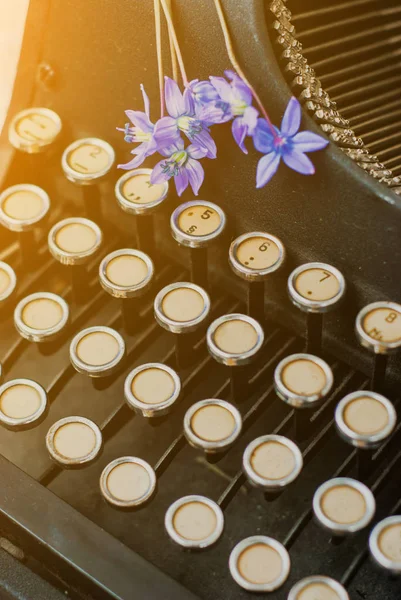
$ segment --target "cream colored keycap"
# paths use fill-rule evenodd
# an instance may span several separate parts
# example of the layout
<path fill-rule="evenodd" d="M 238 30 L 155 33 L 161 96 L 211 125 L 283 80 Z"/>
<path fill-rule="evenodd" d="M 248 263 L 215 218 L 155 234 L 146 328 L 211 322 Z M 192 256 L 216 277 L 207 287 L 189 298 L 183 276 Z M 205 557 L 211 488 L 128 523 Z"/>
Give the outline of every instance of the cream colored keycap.
<path fill-rule="evenodd" d="M 127 201 L 136 204 L 142 204 L 144 205 L 152 203 L 156 201 L 165 195 L 165 184 L 150 184 L 150 173 L 148 174 L 138 174 L 134 175 L 127 180 L 125 182 L 122 187 L 122 194 Z"/>
<path fill-rule="evenodd" d="M 197 319 L 202 313 L 205 307 L 203 298 L 195 289 L 184 288 L 177 288 L 167 293 L 162 302 L 162 311 L 168 319 L 178 322 L 188 322 Z"/>
<path fill-rule="evenodd" d="M 388 343 L 393 343 L 401 340 L 401 313 L 397 310 L 393 308 L 375 308 L 368 313 L 363 319 L 362 326 L 366 334 L 375 340 Z"/>
<path fill-rule="evenodd" d="M 296 600 L 341 600 L 340 596 L 331 588 L 327 584 L 319 583 L 311 583 L 306 587 L 296 596 Z"/>
<path fill-rule="evenodd" d="M 192 501 L 183 505 L 175 512 L 173 520 L 173 526 L 178 534 L 185 539 L 193 541 L 198 541 L 206 539 L 215 531 L 217 525 L 217 521 L 215 513 L 209 506 L 201 502 Z"/>
<path fill-rule="evenodd" d="M 106 484 L 111 495 L 118 500 L 127 502 L 137 500 L 144 496 L 148 491 L 151 483 L 149 475 L 147 471 L 142 465 L 132 462 L 126 462 L 117 465 L 112 469 L 108 475 Z"/>
<path fill-rule="evenodd" d="M 138 373 L 134 378 L 131 384 L 131 390 L 134 396 L 139 400 L 144 403 L 153 405 L 162 403 L 168 400 L 173 394 L 175 390 L 175 384 L 171 375 L 166 371 L 156 368 L 150 368 Z"/>
<path fill-rule="evenodd" d="M 359 434 L 369 435 L 377 433 L 383 430 L 389 424 L 389 416 L 387 411 L 383 404 L 374 398 L 366 397 L 361 397 L 350 402 L 346 407 L 344 411 L 344 420 L 347 426 L 353 431 Z"/>
<path fill-rule="evenodd" d="M 60 304 L 54 300 L 46 298 L 38 298 L 26 304 L 22 311 L 22 320 L 29 328 L 40 330 L 46 330 L 54 327 L 59 324 L 63 317 L 63 310 Z"/>
<path fill-rule="evenodd" d="M 321 500 L 321 508 L 324 514 L 333 522 L 341 524 L 352 524 L 358 522 L 364 517 L 366 510 L 366 503 L 362 494 L 354 488 L 344 485 L 338 485 L 325 492 Z"/>
<path fill-rule="evenodd" d="M 53 441 L 55 449 L 60 456 L 69 459 L 80 459 L 86 457 L 95 449 L 96 443 L 96 437 L 94 431 L 87 424 L 79 422 L 71 422 L 65 424 L 58 428 L 54 436 L 54 441 Z"/>
<path fill-rule="evenodd" d="M 378 540 L 378 547 L 385 557 L 401 565 L 401 523 L 390 525 L 384 528 L 380 534 Z"/>
<path fill-rule="evenodd" d="M 243 241 L 238 247 L 236 253 L 237 260 L 245 267 L 256 270 L 261 270 L 269 268 L 277 262 L 281 256 L 281 252 L 276 243 L 272 240 L 268 240 L 263 237 L 253 237 Z"/>
<path fill-rule="evenodd" d="M 221 224 L 220 215 L 213 208 L 201 204 L 197 206 L 192 206 L 182 211 L 177 220 L 178 226 L 183 232 L 189 235 L 200 236 L 204 236 L 209 235 L 218 230 Z"/>
<path fill-rule="evenodd" d="M 238 560 L 238 569 L 242 577 L 247 581 L 254 584 L 264 584 L 273 582 L 281 575 L 282 569 L 282 560 L 278 552 L 273 548 L 261 543 L 257 543 L 250 546 L 243 551 Z"/>
<path fill-rule="evenodd" d="M 320 393 L 324 388 L 326 384 L 326 377 L 322 368 L 313 361 L 302 359 L 297 359 L 290 363 L 283 369 L 281 377 L 284 384 L 290 391 L 301 396 L 311 396 Z"/>
<path fill-rule="evenodd" d="M 15 125 L 15 130 L 20 137 L 28 142 L 45 142 L 49 144 L 56 138 L 60 131 L 60 123 L 46 114 L 41 114 L 32 109 L 29 114 L 25 114 L 16 120 Z"/>
<path fill-rule="evenodd" d="M 119 346 L 115 337 L 108 333 L 101 331 L 95 331 L 87 334 L 78 342 L 76 350 L 77 355 L 80 360 L 85 363 L 92 366 L 100 366 L 108 364 L 115 360 L 119 353 Z"/>
<path fill-rule="evenodd" d="M 5 214 L 12 219 L 24 221 L 27 220 L 35 219 L 40 216 L 44 209 L 44 202 L 40 195 L 37 194 L 31 190 L 26 189 L 26 190 L 15 191 L 6 197 L 2 204 L 2 208 Z"/>
<path fill-rule="evenodd" d="M 239 319 L 227 321 L 219 325 L 214 334 L 214 341 L 220 350 L 232 354 L 242 354 L 251 350 L 255 347 L 258 341 L 258 334 L 254 327 L 249 323 Z"/>
<path fill-rule="evenodd" d="M 191 420 L 191 427 L 195 435 L 206 441 L 220 441 L 225 439 L 232 435 L 236 425 L 232 413 L 222 406 L 216 405 L 209 405 L 202 407 L 196 411 Z"/>
<path fill-rule="evenodd" d="M 307 299 L 315 301 L 325 301 L 335 297 L 340 292 L 340 282 L 334 274 L 326 270 L 318 268 L 312 268 L 304 271 L 295 279 L 295 288 L 300 295 Z"/>
<path fill-rule="evenodd" d="M 79 173 L 86 174 L 95 174 L 99 172 L 103 172 L 108 166 L 110 162 L 110 157 L 105 149 L 95 144 L 83 143 L 69 153 L 67 160 L 68 163 L 71 168 Z"/>
<path fill-rule="evenodd" d="M 24 419 L 33 415 L 37 412 L 41 405 L 41 397 L 37 390 L 31 386 L 19 384 L 8 388 L 0 395 L 0 409 L 3 414 L 14 419 Z"/>
<path fill-rule="evenodd" d="M 260 476 L 266 479 L 273 480 L 283 479 L 292 473 L 296 465 L 295 458 L 292 451 L 285 445 L 275 441 L 269 441 L 258 446 L 254 451 L 251 457 L 251 464 L 256 473 Z"/>
<path fill-rule="evenodd" d="M 56 234 L 55 241 L 58 247 L 62 250 L 69 253 L 80 253 L 87 252 L 96 245 L 97 241 L 96 233 L 92 228 L 85 224 L 81 223 L 69 223 L 61 228 Z"/>
<path fill-rule="evenodd" d="M 3 269 L 0 266 L 0 296 L 6 292 L 10 286 L 11 284 L 11 280 L 10 276 L 7 271 Z"/>
<path fill-rule="evenodd" d="M 107 278 L 109 279 L 112 284 L 124 287 L 130 287 L 135 286 L 142 282 L 148 275 L 148 268 L 145 262 L 140 258 L 130 255 L 122 255 L 114 258 L 107 264 L 106 271 Z"/>

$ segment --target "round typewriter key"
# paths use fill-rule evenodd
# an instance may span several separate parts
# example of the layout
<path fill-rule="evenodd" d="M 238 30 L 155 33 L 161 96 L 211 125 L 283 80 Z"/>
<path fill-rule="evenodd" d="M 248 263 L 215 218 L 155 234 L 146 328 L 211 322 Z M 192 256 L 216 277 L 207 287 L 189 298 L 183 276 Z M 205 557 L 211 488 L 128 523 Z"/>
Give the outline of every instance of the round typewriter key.
<path fill-rule="evenodd" d="M 179 377 L 175 371 L 166 365 L 159 363 L 147 363 L 132 370 L 127 377 L 125 381 L 124 392 L 126 401 L 129 407 L 145 417 L 156 417 L 168 414 L 179 397 L 181 390 L 181 383 Z"/>
<path fill-rule="evenodd" d="M 275 539 L 265 536 L 258 535 L 244 539 L 235 546 L 230 555 L 229 562 L 229 567 L 231 575 L 237 584 L 244 589 L 253 592 L 271 592 L 277 589 L 283 585 L 287 579 L 290 571 L 290 558 L 288 553 L 284 546 Z"/>
<path fill-rule="evenodd" d="M 300 353 L 288 356 L 279 363 L 275 370 L 274 377 L 274 382 L 276 393 L 283 401 L 297 409 L 312 409 L 322 403 L 331 390 L 334 380 L 331 368 L 325 361 L 313 355 Z M 309 436 L 310 420 L 309 411 L 302 412 L 295 410 L 295 430 L 296 438 L 299 442 Z"/>
<path fill-rule="evenodd" d="M 292 272 L 288 280 L 288 290 L 291 301 L 301 310 L 308 313 L 307 324 L 307 352 L 319 352 L 321 347 L 322 327 L 323 322 L 322 315 L 336 307 L 343 298 L 345 293 L 346 288 L 345 279 L 339 270 L 332 266 L 324 263 L 315 262 L 301 265 Z"/>
<path fill-rule="evenodd" d="M 130 214 L 136 216 L 137 243 L 139 248 L 151 254 L 154 247 L 154 231 L 153 214 L 168 195 L 168 182 L 161 184 L 151 184 L 149 179 L 153 169 L 142 168 L 129 171 L 119 178 L 115 187 L 115 193 L 117 201 L 121 209 Z"/>
<path fill-rule="evenodd" d="M 97 138 L 87 138 L 77 140 L 68 146 L 63 153 L 61 162 L 63 171 L 67 179 L 74 183 L 83 187 L 83 198 L 85 206 L 86 215 L 90 218 L 98 219 L 101 214 L 100 197 L 100 192 L 97 184 L 108 174 L 114 163 L 115 159 L 115 153 L 111 145 L 105 141 Z"/>
<path fill-rule="evenodd" d="M 264 321 L 264 303 L 265 281 L 269 278 L 270 274 L 279 269 L 283 263 L 285 258 L 285 250 L 281 241 L 276 236 L 261 232 L 250 232 L 240 236 L 232 242 L 229 252 L 229 262 L 231 267 L 235 274 L 248 282 L 248 314 L 256 319 Z"/>
<path fill-rule="evenodd" d="M 349 600 L 349 596 L 345 588 L 337 581 L 329 577 L 319 575 L 317 576 L 309 576 L 301 580 L 292 587 L 288 596 L 288 600 Z"/>
<path fill-rule="evenodd" d="M 4 262 L 0 260 L 0 305 L 4 304 L 10 297 L 13 293 L 16 287 L 17 279 L 14 271 L 11 266 Z"/>
<path fill-rule="evenodd" d="M 197 495 L 191 495 L 179 499 L 172 504 L 168 509 L 165 516 L 165 526 L 168 534 L 172 540 L 184 548 L 195 549 L 203 549 L 209 547 L 218 541 L 223 531 L 224 525 L 224 519 L 223 514 L 219 506 L 213 501 L 205 497 Z"/>
<path fill-rule="evenodd" d="M 234 313 L 219 317 L 209 327 L 207 333 L 207 341 L 208 351 L 216 361 L 230 367 L 231 396 L 234 402 L 240 401 L 246 392 L 247 386 L 247 382 L 243 369 L 240 367 L 250 363 L 261 348 L 264 341 L 264 335 L 263 330 L 259 323 L 250 316 Z"/>
<path fill-rule="evenodd" d="M 68 267 L 70 274 L 73 298 L 76 303 L 83 303 L 88 299 L 89 291 L 89 285 L 86 264 L 95 256 L 101 245 L 103 237 L 100 229 L 96 223 L 84 218 L 75 217 L 65 219 L 55 224 L 51 229 L 48 236 L 48 243 L 49 249 L 54 258 L 64 265 Z"/>
<path fill-rule="evenodd" d="M 358 391 L 347 395 L 340 402 L 337 406 L 335 414 L 336 426 L 341 436 L 348 442 L 354 446 L 360 448 L 374 448 L 380 445 L 393 431 L 396 424 L 397 416 L 393 405 L 388 399 L 381 395 L 374 392 L 364 391 Z"/>
<path fill-rule="evenodd" d="M 32 264 L 37 256 L 36 243 L 34 229 L 46 216 L 50 207 L 50 200 L 48 194 L 38 186 L 30 184 L 19 184 L 8 188 L 0 194 L 0 223 L 8 229 L 19 234 L 19 244 L 22 264 L 25 266 Z"/>
<path fill-rule="evenodd" d="M 52 110 L 45 108 L 37 108 L 33 107 L 21 111 L 13 117 L 9 126 L 8 135 L 10 144 L 18 150 L 30 154 L 36 154 L 47 150 L 56 140 L 61 132 L 62 126 L 60 117 Z"/>
<path fill-rule="evenodd" d="M 188 342 L 193 342 L 192 335 L 187 341 L 183 335 L 199 330 L 204 324 L 208 316 L 210 309 L 210 299 L 206 291 L 202 288 L 192 283 L 180 282 L 168 285 L 161 290 L 157 295 L 154 302 L 154 311 L 156 320 L 160 326 L 167 330 L 176 334 L 176 360 L 178 367 L 187 366 L 193 357 L 192 348 L 190 348 Z"/>
<path fill-rule="evenodd" d="M 313 509 L 316 517 L 322 526 L 331 531 L 333 535 L 342 536 L 356 532 L 367 526 L 371 521 L 375 512 L 375 500 L 373 495 L 369 488 L 362 483 L 354 479 L 344 477 L 340 477 L 329 480 L 324 483 L 316 490 L 313 500 Z"/>
<path fill-rule="evenodd" d="M 360 344 L 375 354 L 375 358 L 371 384 L 373 390 L 380 389 L 384 384 L 387 361 L 387 355 L 398 351 L 401 347 L 401 305 L 393 302 L 382 301 L 373 303 L 366 306 L 358 313 L 356 321 L 356 334 Z"/>
<path fill-rule="evenodd" d="M 178 243 L 191 249 L 190 252 L 190 263 L 191 281 L 200 285 L 207 287 L 208 281 L 207 254 L 207 249 L 221 234 L 225 228 L 226 220 L 225 214 L 221 208 L 215 204 L 201 200 L 187 202 L 177 207 L 171 216 L 170 222 L 172 235 Z"/>
<path fill-rule="evenodd" d="M 93 422 L 87 418 L 74 416 L 61 419 L 52 425 L 49 430 L 46 437 L 46 445 L 51 458 L 60 465 L 67 468 L 72 468 L 82 466 L 91 462 L 98 456 L 102 446 L 102 435 L 98 426 Z"/>
<path fill-rule="evenodd" d="M 21 300 L 17 305 L 14 312 L 14 319 L 15 327 L 22 337 L 30 341 L 41 343 L 52 341 L 62 334 L 63 330 L 67 324 L 69 319 L 69 309 L 67 304 L 64 299 L 54 293 L 39 292 L 30 295 Z"/>
<path fill-rule="evenodd" d="M 123 338 L 118 332 L 111 328 L 102 326 L 95 326 L 83 330 L 76 334 L 71 343 L 70 348 L 70 359 L 72 364 L 77 371 L 93 378 L 103 378 L 112 375 L 118 370 L 125 355 L 125 344 Z"/>
<path fill-rule="evenodd" d="M 103 496 L 110 504 L 120 508 L 134 508 L 144 504 L 150 499 L 156 488 L 156 476 L 152 467 L 142 459 L 134 457 L 127 456 L 113 460 L 107 465 L 103 471 L 100 478 L 100 489 Z"/>
<path fill-rule="evenodd" d="M 369 543 L 370 552 L 373 558 L 378 565 L 395 575 L 401 574 L 401 516 L 398 515 L 385 518 L 376 525 L 370 534 Z"/>
<path fill-rule="evenodd" d="M 0 386 L 0 423 L 4 426 L 11 429 L 24 429 L 33 426 L 35 426 L 44 413 L 47 407 L 47 396 L 45 390 L 37 383 L 29 379 L 15 379 Z"/>
<path fill-rule="evenodd" d="M 303 463 L 302 455 L 298 447 L 290 440 L 285 437 L 271 434 L 259 437 L 251 442 L 245 450 L 243 457 L 243 469 L 248 480 L 253 486 L 261 488 L 266 491 L 277 491 L 293 482 L 298 476 L 302 469 Z"/>
<path fill-rule="evenodd" d="M 242 426 L 242 419 L 238 410 L 232 405 L 225 401 L 217 399 L 207 399 L 196 403 L 189 408 L 186 413 L 184 419 L 184 433 L 187 440 L 192 446 L 202 449 L 207 453 L 218 453 L 224 451 L 233 444 L 240 434 Z"/>
<path fill-rule="evenodd" d="M 144 253 L 140 251 L 131 249 L 122 249 L 113 252 L 106 256 L 102 261 L 99 267 L 99 277 L 102 288 L 113 297 L 122 299 L 121 308 L 125 332 L 131 333 L 135 330 L 136 317 L 139 311 L 136 299 L 146 293 L 151 286 L 154 272 L 154 268 L 152 260 Z"/>

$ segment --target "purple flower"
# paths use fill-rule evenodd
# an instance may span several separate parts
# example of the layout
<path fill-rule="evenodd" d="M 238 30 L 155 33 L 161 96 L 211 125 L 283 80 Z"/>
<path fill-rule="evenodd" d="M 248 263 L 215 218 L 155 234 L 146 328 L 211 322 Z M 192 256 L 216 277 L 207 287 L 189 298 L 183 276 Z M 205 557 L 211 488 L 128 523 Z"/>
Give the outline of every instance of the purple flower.
<path fill-rule="evenodd" d="M 257 124 L 258 113 L 257 109 L 252 106 L 252 93 L 250 89 L 240 77 L 235 73 L 231 71 L 225 71 L 225 75 L 232 81 L 229 82 L 222 77 L 210 77 L 210 81 L 218 93 L 221 101 L 229 107 L 229 112 L 234 119 L 232 123 L 232 133 L 235 140 L 242 151 L 247 154 L 248 152 L 244 144 L 246 136 L 253 135 L 255 129 Z"/>
<path fill-rule="evenodd" d="M 152 155 L 158 148 L 154 135 L 154 126 L 150 120 L 150 106 L 149 99 L 142 84 L 140 85 L 143 97 L 145 112 L 139 111 L 127 110 L 125 113 L 130 120 L 132 124 L 127 123 L 124 129 L 116 128 L 125 133 L 125 141 L 129 143 L 139 143 L 139 145 L 130 152 L 136 156 L 132 160 L 125 164 L 118 165 L 119 168 L 130 170 L 138 167 L 142 164 L 146 157 Z"/>
<path fill-rule="evenodd" d="M 155 125 L 154 135 L 159 147 L 165 147 L 176 143 L 180 137 L 180 132 L 184 133 L 190 141 L 195 143 L 198 147 L 202 147 L 206 149 L 208 158 L 216 158 L 217 149 L 214 141 L 209 133 L 207 125 L 215 120 L 218 116 L 214 108 L 202 107 L 196 106 L 191 90 L 188 87 L 182 94 L 176 82 L 165 76 L 165 100 L 167 110 L 170 116 L 161 118 Z"/>
<path fill-rule="evenodd" d="M 301 120 L 301 109 L 300 104 L 296 98 L 292 97 L 288 104 L 283 117 L 280 130 L 276 129 L 276 135 L 274 135 L 265 119 L 260 118 L 253 136 L 255 148 L 265 155 L 259 161 L 257 169 L 257 188 L 263 188 L 277 171 L 281 158 L 288 167 L 302 174 L 309 175 L 314 174 L 315 170 L 313 164 L 304 152 L 311 152 L 325 148 L 329 142 L 321 136 L 308 131 L 298 132 Z"/>
<path fill-rule="evenodd" d="M 207 154 L 207 150 L 199 147 L 193 144 L 184 149 L 184 142 L 180 138 L 176 143 L 166 148 L 160 150 L 160 153 L 167 157 L 155 165 L 149 181 L 153 184 L 162 183 L 174 177 L 178 195 L 180 196 L 187 187 L 189 183 L 196 196 L 204 180 L 204 171 L 202 166 L 197 159 L 204 158 Z"/>
<path fill-rule="evenodd" d="M 210 81 L 199 81 L 199 79 L 195 79 L 188 83 L 188 87 L 191 92 L 193 97 L 196 104 L 203 105 L 208 103 L 212 101 L 219 101 L 219 94 L 211 83 Z"/>

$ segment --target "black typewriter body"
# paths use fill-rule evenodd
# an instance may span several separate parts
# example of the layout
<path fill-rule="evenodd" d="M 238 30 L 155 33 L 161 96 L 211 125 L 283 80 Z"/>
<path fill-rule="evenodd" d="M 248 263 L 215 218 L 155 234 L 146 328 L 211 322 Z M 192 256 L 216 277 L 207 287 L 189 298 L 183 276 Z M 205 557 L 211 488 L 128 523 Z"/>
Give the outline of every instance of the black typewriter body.
<path fill-rule="evenodd" d="M 293 583 L 308 575 L 323 574 L 344 582 L 352 600 L 396 600 L 401 597 L 401 583 L 375 567 L 366 548 L 370 527 L 336 544 L 314 521 L 310 505 L 315 488 L 334 475 L 356 477 L 356 451 L 340 439 L 333 424 L 334 407 L 344 395 L 369 385 L 373 356 L 358 344 L 354 331 L 356 314 L 366 304 L 381 300 L 400 302 L 401 206 L 397 176 L 397 150 L 389 154 L 395 176 L 371 174 L 377 161 L 366 158 L 372 169 L 362 168 L 351 155 L 359 150 L 359 162 L 371 151 L 343 131 L 340 143 L 329 117 L 312 118 L 310 103 L 319 104 L 319 89 L 295 81 L 284 46 L 295 34 L 284 10 L 293 9 L 295 27 L 304 35 L 305 57 L 319 63 L 319 38 L 325 40 L 325 29 L 307 47 L 309 31 L 326 24 L 321 4 L 310 0 L 302 6 L 266 0 L 224 0 L 223 4 L 239 59 L 278 124 L 292 92 L 304 103 L 303 126 L 329 136 L 333 143 L 313 157 L 317 175 L 307 178 L 283 168 L 264 190 L 255 190 L 256 152 L 244 157 L 232 141 L 228 129 L 217 135 L 219 157 L 208 165 L 200 197 L 220 205 L 227 215 L 227 230 L 209 255 L 211 318 L 232 312 L 245 312 L 246 285 L 230 271 L 227 255 L 231 239 L 247 231 L 266 231 L 282 239 L 288 256 L 284 267 L 265 288 L 265 347 L 247 374 L 251 387 L 240 407 L 247 423 L 237 443 L 213 464 L 181 438 L 183 416 L 190 405 L 204 398 L 229 398 L 228 371 L 209 357 L 204 343 L 200 342 L 196 361 L 179 372 L 184 387 L 178 408 L 156 427 L 124 408 L 123 386 L 126 375 L 135 366 L 156 360 L 174 366 L 173 337 L 154 322 L 153 298 L 163 286 L 174 281 L 188 281 L 188 251 L 172 240 L 169 216 L 176 206 L 194 197 L 188 192 L 180 200 L 170 184 L 169 197 L 155 218 L 155 284 L 143 299 L 135 333 L 125 336 L 128 360 L 107 389 L 97 390 L 70 366 L 68 348 L 72 336 L 83 327 L 106 324 L 121 331 L 119 304 L 101 290 L 97 278 L 99 259 L 88 266 L 92 297 L 79 308 L 72 303 L 69 335 L 47 356 L 18 336 L 13 323 L 13 305 L 3 312 L 0 327 L 0 360 L 4 381 L 23 376 L 40 382 L 51 398 L 49 412 L 38 426 L 23 432 L 0 430 L 0 534 L 24 553 L 23 561 L 0 549 L 0 597 L 38 600 L 76 598 L 244 600 L 253 596 L 231 580 L 227 558 L 236 543 L 249 535 L 266 534 L 286 544 L 291 558 L 291 573 L 283 588 L 260 597 L 286 598 Z M 155 111 L 158 103 L 153 8 L 151 0 L 63 0 L 32 0 L 9 117 L 30 105 L 52 108 L 63 120 L 62 138 L 52 155 L 27 156 L 14 150 L 7 142 L 7 126 L 1 141 L 1 189 L 20 183 L 34 183 L 47 190 L 52 202 L 49 223 L 39 233 L 39 259 L 30 272 L 21 269 L 16 236 L 3 228 L 0 235 L 0 256 L 21 273 L 17 299 L 35 291 L 51 291 L 71 299 L 70 279 L 47 251 L 47 233 L 51 225 L 66 216 L 84 216 L 81 190 L 65 179 L 59 163 L 63 149 L 75 139 L 92 136 L 107 140 L 115 149 L 118 163 L 127 161 L 130 151 L 115 126 L 125 126 L 124 110 L 141 105 L 139 83 L 145 84 Z M 300 444 L 305 464 L 300 477 L 278 497 L 267 502 L 260 490 L 235 483 L 245 446 L 259 435 L 275 432 L 293 438 L 292 410 L 276 397 L 273 386 L 274 368 L 283 357 L 304 350 L 305 315 L 291 304 L 287 291 L 287 276 L 297 265 L 314 261 L 326 262 L 340 269 L 348 283 L 345 303 L 324 318 L 323 355 L 333 369 L 335 384 L 326 404 L 315 414 L 310 436 Z M 212 0 L 173 0 L 174 17 L 192 78 L 221 74 L 229 64 Z M 171 502 L 187 494 L 201 494 L 216 500 L 224 496 L 225 532 L 216 546 L 193 554 L 174 545 L 164 531 L 164 515 Z M 121 511 L 107 505 L 98 491 L 102 468 L 115 457 L 136 455 L 159 467 L 156 495 L 140 511 Z M 62 470 L 51 464 L 44 441 L 48 428 L 59 418 L 76 414 L 91 418 L 103 431 L 104 445 L 100 458 L 82 470 Z M 399 430 L 380 453 L 368 481 L 376 490 L 376 521 L 400 509 L 400 437 Z M 98 259 L 112 250 L 133 245 L 134 223 L 116 204 L 113 187 L 120 174 L 115 168 L 101 186 L 104 244 Z M 399 84 L 399 67 L 395 67 L 392 83 L 355 90 L 349 83 L 356 74 L 344 74 L 355 96 L 349 106 L 373 97 L 370 111 L 380 106 L 380 97 Z M 401 360 L 396 354 L 389 359 L 384 394 L 396 404 L 401 382 Z M 375 35 L 357 30 L 355 46 L 372 43 Z M 359 16 L 355 8 L 327 2 L 332 11 Z M 380 8 L 372 1 L 359 4 L 365 15 Z M 341 51 L 334 44 L 321 50 L 323 58 Z M 343 51 L 354 48 L 347 26 Z M 344 110 L 358 123 L 358 107 Z M 385 148 L 397 147 L 396 132 Z M 367 130 L 365 139 L 381 139 Z"/>

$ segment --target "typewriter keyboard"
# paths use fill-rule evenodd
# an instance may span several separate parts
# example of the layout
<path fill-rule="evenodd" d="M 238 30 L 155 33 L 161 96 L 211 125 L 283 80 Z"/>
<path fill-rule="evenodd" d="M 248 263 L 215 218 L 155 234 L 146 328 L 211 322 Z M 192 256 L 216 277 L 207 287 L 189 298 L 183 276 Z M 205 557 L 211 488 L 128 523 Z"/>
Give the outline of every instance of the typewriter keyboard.
<path fill-rule="evenodd" d="M 0 425 L 1 470 L 9 469 L 7 459 L 22 470 L 19 491 L 28 503 L 35 503 L 35 490 L 43 490 L 45 501 L 32 520 L 10 507 L 0 493 L 0 514 L 13 521 L 12 534 L 28 554 L 28 564 L 73 597 L 84 597 L 86 578 L 91 597 L 159 598 L 246 599 L 255 591 L 267 597 L 295 600 L 395 600 L 401 596 L 401 556 L 400 425 L 397 421 L 398 400 L 386 385 L 387 359 L 401 347 L 401 304 L 380 299 L 355 314 L 355 339 L 371 356 L 371 373 L 358 372 L 327 351 L 322 333 L 327 325 L 325 314 L 332 311 L 340 318 L 348 284 L 336 266 L 319 262 L 298 265 L 288 276 L 288 298 L 305 316 L 305 337 L 297 336 L 282 323 L 273 322 L 264 305 L 271 286 L 283 285 L 276 275 L 286 264 L 286 243 L 271 232 L 236 231 L 218 203 L 200 200 L 181 203 L 167 185 L 150 185 L 148 168 L 116 175 L 114 150 L 107 142 L 93 137 L 74 141 L 63 151 L 57 145 L 61 121 L 51 110 L 32 109 L 17 116 L 10 124 L 10 141 L 32 177 L 32 183 L 14 182 L 0 194 L 0 221 L 4 235 L 0 256 Z M 159 595 L 125 595 L 119 591 L 118 564 L 126 546 L 183 586 Z M 51 168 L 67 180 L 71 197 L 83 196 L 79 203 L 59 203 L 37 175 L 46 165 L 49 152 L 59 153 Z M 66 502 L 85 529 L 78 549 L 56 540 Z M 97 563 L 105 548 L 92 546 L 91 566 L 79 555 L 99 533 L 98 525 L 119 541 L 113 563 Z M 233 291 L 219 280 L 208 264 L 216 246 L 224 250 L 231 273 Z M 106 203 L 112 203 L 128 225 L 124 234 L 107 218 Z M 162 218 L 175 245 L 173 253 L 164 251 L 158 226 Z M 61 563 L 69 562 L 81 576 L 64 575 Z M 40 538 L 35 533 L 35 518 L 48 524 Z M 242 279 L 246 295 L 237 297 L 237 279 Z M 55 560 L 48 563 L 42 551 L 48 550 Z M 103 583 L 109 568 L 112 580 Z M 136 591 L 135 577 L 128 584 Z M 109 182 L 107 197 L 103 181 Z"/>

